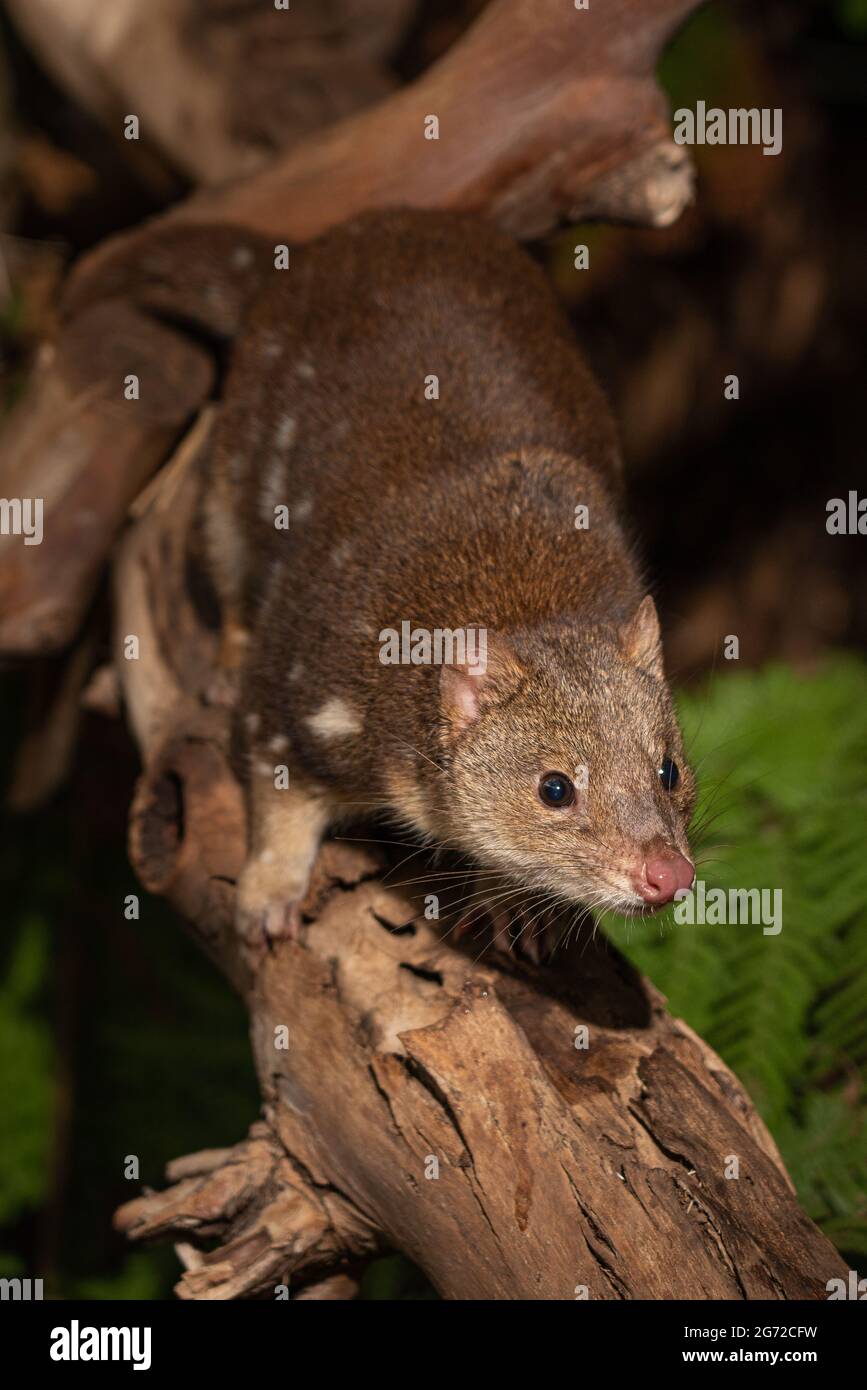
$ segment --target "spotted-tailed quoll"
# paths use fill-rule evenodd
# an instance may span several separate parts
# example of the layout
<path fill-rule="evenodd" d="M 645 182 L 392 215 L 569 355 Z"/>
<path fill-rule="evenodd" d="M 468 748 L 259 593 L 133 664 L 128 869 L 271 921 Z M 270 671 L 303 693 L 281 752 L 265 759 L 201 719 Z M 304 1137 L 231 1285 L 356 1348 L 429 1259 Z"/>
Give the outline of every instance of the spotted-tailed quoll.
<path fill-rule="evenodd" d="M 237 669 L 237 729 L 248 786 L 250 843 L 237 894 L 238 925 L 252 939 L 294 933 L 320 839 L 332 826 L 369 808 L 507 883 L 563 900 L 630 913 L 658 907 L 694 882 L 687 833 L 696 794 L 663 668 L 658 619 L 620 516 L 621 469 L 613 420 L 542 270 L 502 232 L 469 215 L 394 210 L 362 216 L 293 251 L 289 270 L 270 276 L 235 347 L 206 487 L 205 531 L 211 570 L 223 607 L 226 662 Z"/>

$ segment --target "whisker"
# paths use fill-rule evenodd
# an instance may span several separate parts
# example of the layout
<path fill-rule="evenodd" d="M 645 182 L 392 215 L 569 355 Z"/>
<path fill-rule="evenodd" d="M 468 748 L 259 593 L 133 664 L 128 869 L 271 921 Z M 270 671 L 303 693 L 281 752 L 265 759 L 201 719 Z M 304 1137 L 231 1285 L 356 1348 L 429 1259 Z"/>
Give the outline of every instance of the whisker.
<path fill-rule="evenodd" d="M 418 756 L 424 759 L 432 765 L 440 774 L 445 774 L 446 769 L 439 764 L 433 759 L 410 743 L 406 740 L 395 735 L 401 743 L 412 751 Z"/>

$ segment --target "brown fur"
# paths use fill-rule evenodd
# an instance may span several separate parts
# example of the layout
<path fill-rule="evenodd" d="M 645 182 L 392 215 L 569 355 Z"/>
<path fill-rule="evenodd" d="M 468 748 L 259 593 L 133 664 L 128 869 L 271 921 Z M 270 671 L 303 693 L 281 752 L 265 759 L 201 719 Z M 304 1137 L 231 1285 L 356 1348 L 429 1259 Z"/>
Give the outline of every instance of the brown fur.
<path fill-rule="evenodd" d="M 272 766 L 286 763 L 294 788 L 317 808 L 317 830 L 361 803 L 381 806 L 420 831 L 520 880 L 576 899 L 629 907 L 627 872 L 656 845 L 685 849 L 694 792 L 661 666 L 652 603 L 629 627 L 645 591 L 617 515 L 620 468 L 613 421 L 541 271 L 510 241 L 483 222 L 462 215 L 398 212 L 361 217 L 300 250 L 264 294 L 237 349 L 216 447 L 206 522 L 214 573 L 232 624 L 250 628 L 240 696 L 240 726 L 253 770 L 253 847 L 240 909 L 250 927 L 299 884 L 279 866 L 300 853 L 274 841 Z M 494 657 L 478 688 L 478 717 L 462 723 L 452 706 L 463 673 L 429 666 L 380 664 L 380 632 L 407 620 L 422 628 L 485 627 Z M 568 810 L 546 808 L 536 792 L 541 773 L 589 768 L 589 785 Z M 672 796 L 663 791 L 656 770 L 666 752 L 681 765 L 681 784 Z M 274 529 L 274 505 L 290 509 L 290 530 Z M 575 529 L 575 507 L 590 506 L 589 530 Z M 428 375 L 439 376 L 440 399 L 424 399 Z"/>

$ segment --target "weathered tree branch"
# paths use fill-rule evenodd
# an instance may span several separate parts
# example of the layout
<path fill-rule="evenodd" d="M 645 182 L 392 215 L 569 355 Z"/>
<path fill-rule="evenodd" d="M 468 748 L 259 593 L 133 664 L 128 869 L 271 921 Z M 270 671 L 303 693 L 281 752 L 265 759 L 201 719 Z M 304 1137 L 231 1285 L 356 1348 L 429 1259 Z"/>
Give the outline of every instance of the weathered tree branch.
<path fill-rule="evenodd" d="M 321 1190 L 298 1174 L 266 1124 L 256 1124 L 247 1140 L 227 1150 L 203 1152 L 171 1163 L 166 1175 L 173 1184 L 165 1193 L 148 1195 L 128 1203 L 118 1214 L 117 1226 L 133 1240 L 186 1239 L 177 1249 L 186 1270 L 176 1290 L 183 1299 L 231 1299 L 262 1293 L 290 1280 L 302 1290 L 294 1296 L 313 1298 L 353 1297 L 356 1285 L 339 1266 L 357 1264 L 361 1256 L 376 1253 L 376 1239 L 348 1202 L 332 1191 Z M 187 1240 L 224 1235 L 231 1222 L 232 1238 L 212 1253 L 203 1253 Z"/>
<path fill-rule="evenodd" d="M 692 194 L 691 166 L 683 148 L 673 144 L 665 101 L 653 78 L 657 57 L 681 21 L 696 7 L 696 0 L 613 0 L 580 11 L 560 0 L 493 0 L 463 38 L 420 79 L 373 107 L 316 135 L 241 183 L 192 200 L 176 213 L 187 218 L 230 221 L 270 235 L 304 239 L 368 207 L 400 204 L 484 212 L 518 237 L 540 236 L 563 220 L 605 215 L 660 226 L 675 220 Z M 439 120 L 439 139 L 424 139 L 425 119 L 432 114 Z"/>
<path fill-rule="evenodd" d="M 138 311 L 127 301 L 106 299 L 70 321 L 55 343 L 43 348 L 23 399 L 4 425 L 0 458 L 0 493 L 7 498 L 41 498 L 45 535 L 40 546 L 23 546 L 20 535 L 0 534 L 0 645 L 5 654 L 23 655 L 60 649 L 73 638 L 103 572 L 105 559 L 129 505 L 146 480 L 165 459 L 188 416 L 208 397 L 214 382 L 214 367 L 210 355 L 197 343 Z M 138 377 L 140 396 L 134 403 L 124 399 L 124 380 L 129 374 Z"/>

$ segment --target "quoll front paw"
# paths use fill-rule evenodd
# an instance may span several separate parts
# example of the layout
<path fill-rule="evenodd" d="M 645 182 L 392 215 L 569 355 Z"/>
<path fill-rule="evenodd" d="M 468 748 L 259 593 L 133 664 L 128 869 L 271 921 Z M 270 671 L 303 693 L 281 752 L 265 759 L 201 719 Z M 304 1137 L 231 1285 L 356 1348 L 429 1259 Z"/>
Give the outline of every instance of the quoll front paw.
<path fill-rule="evenodd" d="M 232 709 L 237 702 L 240 688 L 240 672 L 218 668 L 211 677 L 204 691 L 205 704 Z"/>
<path fill-rule="evenodd" d="M 548 962 L 562 935 L 562 907 L 540 903 L 538 895 L 529 894 L 504 902 L 495 895 L 489 900 L 483 900 L 467 911 L 458 915 L 454 930 L 456 940 L 460 941 L 469 936 L 480 943 L 482 953 L 490 951 L 495 955 L 525 957 L 537 965 Z"/>
<path fill-rule="evenodd" d="M 242 938 L 251 945 L 267 944 L 287 937 L 296 941 L 300 935 L 301 921 L 300 906 L 307 890 L 307 880 L 293 875 L 290 868 L 271 851 L 266 850 L 247 861 L 238 882 L 236 904 L 236 926 Z"/>

